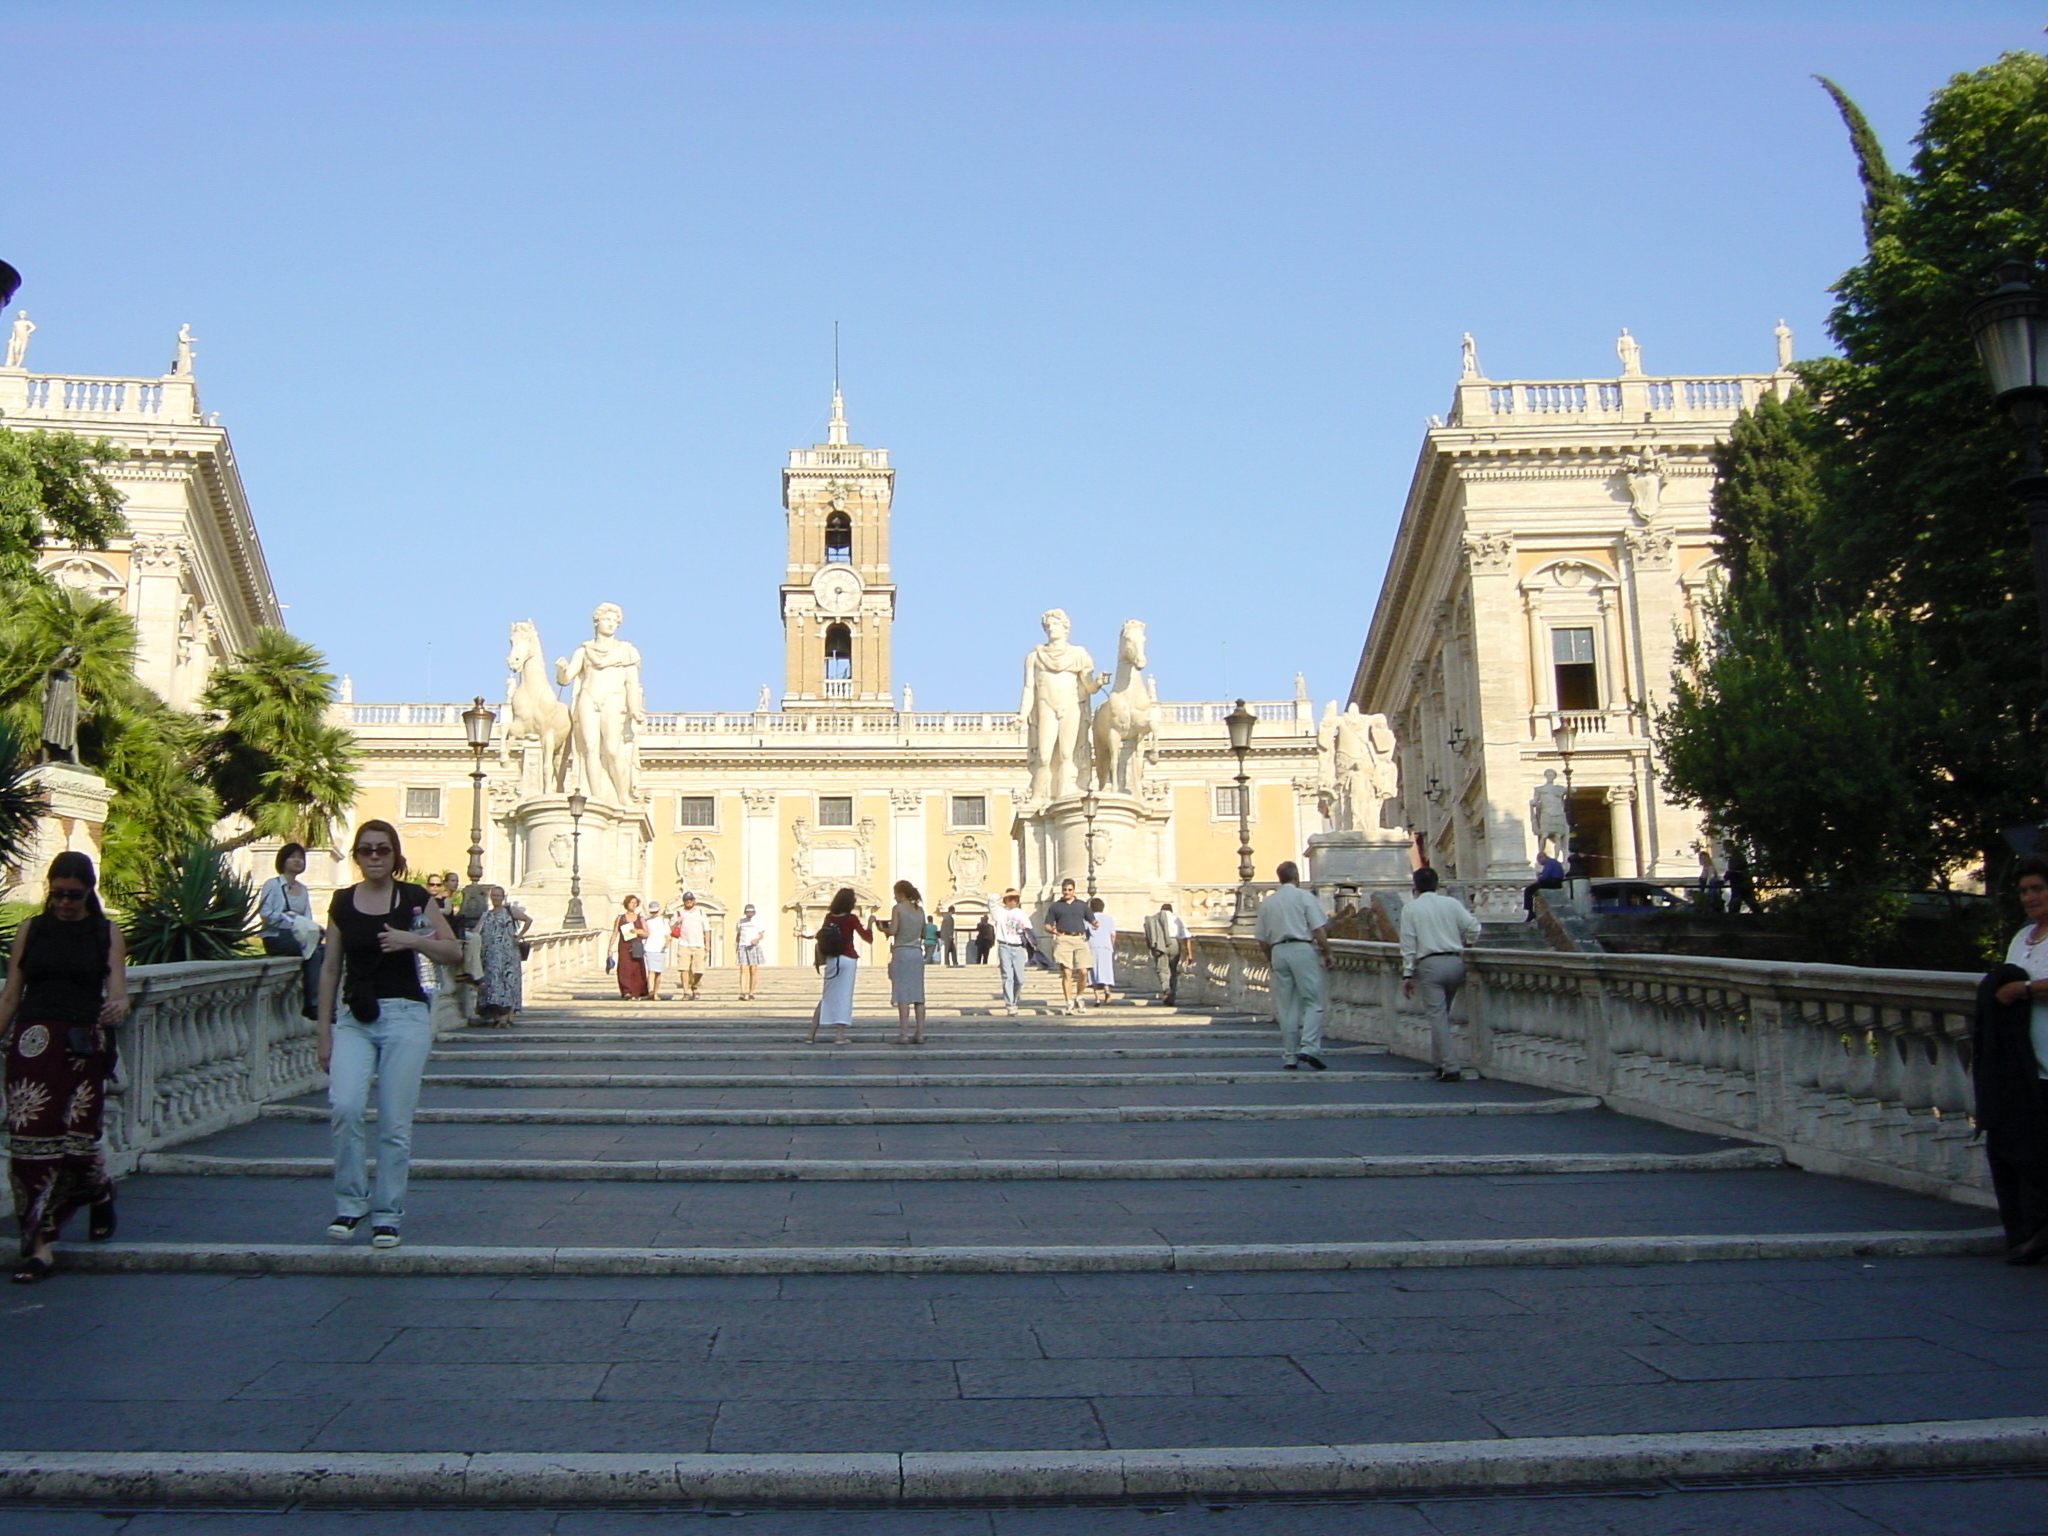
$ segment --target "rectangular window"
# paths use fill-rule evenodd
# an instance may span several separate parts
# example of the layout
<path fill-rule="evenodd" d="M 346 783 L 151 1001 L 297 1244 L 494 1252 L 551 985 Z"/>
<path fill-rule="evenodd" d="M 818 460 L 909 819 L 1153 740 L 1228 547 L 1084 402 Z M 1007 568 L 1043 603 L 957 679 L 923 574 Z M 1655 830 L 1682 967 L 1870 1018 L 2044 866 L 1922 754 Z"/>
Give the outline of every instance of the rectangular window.
<path fill-rule="evenodd" d="M 987 802 L 985 796 L 954 795 L 951 799 L 950 825 L 957 827 L 981 827 L 987 825 Z"/>
<path fill-rule="evenodd" d="M 825 826 L 850 827 L 854 825 L 853 800 L 852 796 L 820 796 L 818 800 L 818 825 Z"/>
<path fill-rule="evenodd" d="M 683 795 L 678 797 L 677 808 L 677 827 L 698 827 L 709 828 L 717 825 L 715 796 Z"/>
<path fill-rule="evenodd" d="M 1596 710 L 1601 707 L 1594 649 L 1594 631 L 1589 628 L 1558 628 L 1552 630 L 1553 654 L 1557 707 L 1561 710 Z"/>
<path fill-rule="evenodd" d="M 1221 785 L 1213 788 L 1214 815 L 1218 818 L 1236 820 L 1240 814 L 1239 788 L 1235 785 Z"/>
<path fill-rule="evenodd" d="M 405 791 L 405 818 L 411 820 L 439 820 L 441 816 L 441 790 L 437 788 L 408 787 Z"/>

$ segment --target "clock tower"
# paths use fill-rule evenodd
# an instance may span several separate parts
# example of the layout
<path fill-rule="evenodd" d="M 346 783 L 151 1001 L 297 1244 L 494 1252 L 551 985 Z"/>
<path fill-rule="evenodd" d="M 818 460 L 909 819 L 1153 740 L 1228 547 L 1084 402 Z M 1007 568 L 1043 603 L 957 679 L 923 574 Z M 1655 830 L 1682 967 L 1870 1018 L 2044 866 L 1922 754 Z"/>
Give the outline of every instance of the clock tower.
<path fill-rule="evenodd" d="M 783 475 L 783 502 L 786 509 L 788 558 L 780 595 L 785 637 L 784 711 L 879 711 L 895 709 L 891 691 L 891 636 L 896 592 L 888 562 L 888 533 L 894 474 L 887 451 L 850 443 L 841 394 L 835 384 L 827 442 L 790 451 Z"/>

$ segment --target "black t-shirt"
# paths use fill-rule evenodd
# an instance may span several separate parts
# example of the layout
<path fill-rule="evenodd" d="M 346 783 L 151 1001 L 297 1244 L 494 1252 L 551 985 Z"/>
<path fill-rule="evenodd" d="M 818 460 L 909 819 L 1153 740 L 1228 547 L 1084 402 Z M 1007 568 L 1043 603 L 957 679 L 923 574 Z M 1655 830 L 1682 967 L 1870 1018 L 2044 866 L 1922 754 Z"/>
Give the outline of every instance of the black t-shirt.
<path fill-rule="evenodd" d="M 27 919 L 30 924 L 20 963 L 25 985 L 18 1011 L 20 1020 L 64 1024 L 91 1024 L 97 1020 L 103 1001 L 111 954 L 111 928 L 107 919 L 88 914 L 77 920 L 64 920 L 45 913 Z"/>
<path fill-rule="evenodd" d="M 1090 911 L 1086 903 L 1078 899 L 1053 902 L 1048 909 L 1048 922 L 1055 932 L 1064 935 L 1085 935 L 1089 930 Z"/>
<path fill-rule="evenodd" d="M 395 887 L 392 909 L 383 914 L 359 912 L 355 907 L 352 886 L 336 891 L 330 901 L 329 922 L 339 928 L 346 965 L 342 996 L 366 995 L 382 998 L 426 999 L 420 980 L 418 952 L 408 949 L 385 952 L 379 946 L 378 935 L 387 927 L 410 931 L 431 898 L 423 886 L 400 882 Z"/>

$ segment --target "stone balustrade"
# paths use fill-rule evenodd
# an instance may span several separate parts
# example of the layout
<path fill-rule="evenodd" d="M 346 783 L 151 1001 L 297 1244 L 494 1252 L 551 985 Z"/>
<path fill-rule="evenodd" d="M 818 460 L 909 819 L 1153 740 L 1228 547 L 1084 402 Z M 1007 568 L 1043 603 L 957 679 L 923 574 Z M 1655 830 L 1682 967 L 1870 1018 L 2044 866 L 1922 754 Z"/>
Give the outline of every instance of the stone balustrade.
<path fill-rule="evenodd" d="M 1465 1023 L 1469 1064 L 1488 1077 L 1599 1097 L 1614 1109 L 1686 1128 L 1775 1144 L 1796 1165 L 1977 1204 L 1990 1204 L 1988 1174 L 1974 1138 L 1968 1052 L 1977 976 L 1682 956 L 1469 950 L 1469 981 L 1453 1012 Z M 1427 1028 L 1418 1003 L 1402 996 L 1396 945 L 1337 940 L 1326 1034 L 1428 1059 Z M 1267 961 L 1250 939 L 1203 933 L 1179 994 L 1185 1003 L 1269 1011 Z M 1120 935 L 1127 958 L 1139 964 L 1142 935 Z"/>
<path fill-rule="evenodd" d="M 132 1170 L 141 1154 L 197 1138 L 253 1118 L 265 1102 L 312 1092 L 325 1080 L 316 1060 L 316 1026 L 301 1015 L 300 966 L 290 959 L 254 957 L 229 961 L 136 966 L 129 969 L 130 1016 L 118 1031 L 119 1071 L 108 1092 L 104 1125 L 109 1164 L 117 1175 Z M 532 934 L 524 981 L 529 989 L 588 973 L 602 963 L 603 930 Z"/>
<path fill-rule="evenodd" d="M 0 369 L 0 414 L 36 425 L 72 422 L 131 421 L 147 423 L 198 424 L 201 420 L 195 385 L 188 376 L 134 377 L 94 377 L 31 374 L 21 369 Z"/>

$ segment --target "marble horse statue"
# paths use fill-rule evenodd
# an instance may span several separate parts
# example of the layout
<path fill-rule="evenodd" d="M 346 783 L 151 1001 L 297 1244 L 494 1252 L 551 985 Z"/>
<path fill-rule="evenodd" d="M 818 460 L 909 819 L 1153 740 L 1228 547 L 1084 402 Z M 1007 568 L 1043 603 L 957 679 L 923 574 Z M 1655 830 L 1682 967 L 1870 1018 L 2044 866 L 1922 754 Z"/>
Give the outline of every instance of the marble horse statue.
<path fill-rule="evenodd" d="M 1139 620 L 1126 620 L 1120 630 L 1115 677 L 1110 691 L 1094 712 L 1093 727 L 1097 787 L 1104 791 L 1136 796 L 1142 783 L 1146 744 L 1157 737 L 1157 707 L 1145 685 L 1142 673 L 1146 664 L 1145 625 Z"/>
<path fill-rule="evenodd" d="M 567 706 L 560 700 L 549 678 L 536 627 L 531 621 L 524 620 L 513 623 L 507 666 L 515 675 L 509 702 L 509 720 L 503 741 L 509 746 L 515 740 L 526 739 L 535 742 L 539 768 L 537 792 L 547 794 L 561 793 L 566 777 L 570 739 L 570 718 Z"/>

